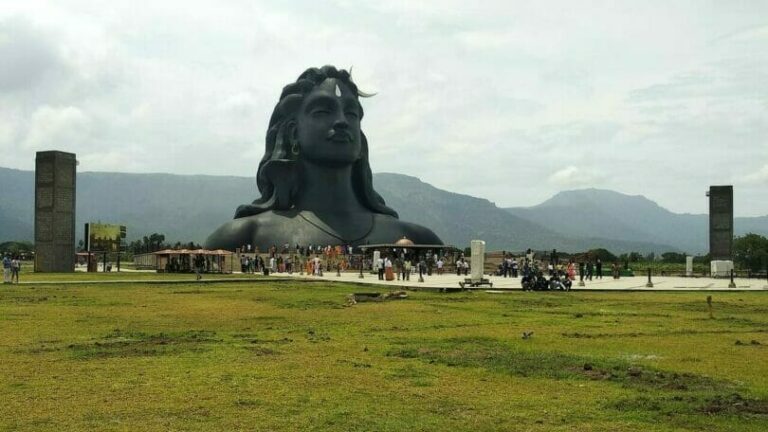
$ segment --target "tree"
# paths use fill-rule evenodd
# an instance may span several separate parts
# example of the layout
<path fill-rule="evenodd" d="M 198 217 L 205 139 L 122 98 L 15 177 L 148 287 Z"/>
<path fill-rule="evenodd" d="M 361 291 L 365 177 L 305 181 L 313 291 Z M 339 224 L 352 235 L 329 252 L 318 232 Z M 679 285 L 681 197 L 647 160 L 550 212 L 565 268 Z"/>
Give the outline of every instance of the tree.
<path fill-rule="evenodd" d="M 149 251 L 152 252 L 162 249 L 164 245 L 165 237 L 163 234 L 153 233 L 149 237 L 148 242 L 149 240 Z"/>
<path fill-rule="evenodd" d="M 617 260 L 617 257 L 609 251 L 603 248 L 599 248 L 597 249 L 593 249 L 588 251 L 588 255 L 594 259 L 599 259 L 603 262 L 613 262 Z"/>
<path fill-rule="evenodd" d="M 733 245 L 734 260 L 738 267 L 755 271 L 759 271 L 768 268 L 768 238 L 754 233 L 750 233 L 743 236 L 735 238 Z"/>
<path fill-rule="evenodd" d="M 130 242 L 128 246 L 128 250 L 129 250 L 134 254 L 140 254 L 145 252 L 145 248 L 144 245 L 141 240 L 135 240 L 131 242 Z"/>
<path fill-rule="evenodd" d="M 14 256 L 24 254 L 24 255 L 31 254 L 34 250 L 34 246 L 32 243 L 23 241 L 10 241 L 6 242 L 0 243 L 0 258 L 2 258 L 2 254 L 10 254 Z"/>
<path fill-rule="evenodd" d="M 697 263 L 703 263 L 709 265 L 709 264 L 711 260 L 711 256 L 710 254 L 706 254 L 704 255 L 700 255 L 694 256 L 694 262 Z"/>
<path fill-rule="evenodd" d="M 682 253 L 672 252 L 666 252 L 661 255 L 662 258 L 662 262 L 667 263 L 684 263 L 686 260 L 686 255 Z"/>

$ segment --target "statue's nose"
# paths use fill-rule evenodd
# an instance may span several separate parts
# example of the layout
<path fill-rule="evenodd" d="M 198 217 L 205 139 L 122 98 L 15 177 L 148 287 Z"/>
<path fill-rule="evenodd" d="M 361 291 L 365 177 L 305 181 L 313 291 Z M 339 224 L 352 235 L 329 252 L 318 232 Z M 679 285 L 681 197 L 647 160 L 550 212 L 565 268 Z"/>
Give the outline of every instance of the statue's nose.
<path fill-rule="evenodd" d="M 350 126 L 344 115 L 342 114 L 334 121 L 333 126 L 334 129 L 346 129 Z"/>

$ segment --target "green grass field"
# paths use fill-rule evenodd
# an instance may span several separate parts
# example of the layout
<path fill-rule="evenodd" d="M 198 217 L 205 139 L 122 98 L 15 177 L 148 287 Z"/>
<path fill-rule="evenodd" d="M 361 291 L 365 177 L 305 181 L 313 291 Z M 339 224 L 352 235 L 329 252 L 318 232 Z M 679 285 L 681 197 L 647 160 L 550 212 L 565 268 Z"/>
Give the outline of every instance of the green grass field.
<path fill-rule="evenodd" d="M 713 293 L 714 319 L 709 318 L 705 293 L 600 293 L 596 292 L 487 294 L 483 292 L 450 294 L 412 292 L 406 300 L 344 306 L 347 293 L 371 288 L 300 282 L 255 283 L 80 285 L 0 286 L 0 431 L 187 430 L 489 431 L 494 430 L 571 431 L 768 430 L 768 296 L 764 293 Z M 520 335 L 534 331 L 528 340 Z"/>

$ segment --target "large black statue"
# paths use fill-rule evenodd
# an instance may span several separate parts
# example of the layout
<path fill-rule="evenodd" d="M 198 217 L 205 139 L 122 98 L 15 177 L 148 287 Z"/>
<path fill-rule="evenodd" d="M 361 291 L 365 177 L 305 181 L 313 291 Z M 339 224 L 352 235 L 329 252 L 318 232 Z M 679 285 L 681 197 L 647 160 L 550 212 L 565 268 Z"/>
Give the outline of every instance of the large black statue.
<path fill-rule="evenodd" d="M 358 97 L 370 96 L 359 91 L 347 71 L 325 66 L 319 69 L 313 67 L 301 74 L 296 82 L 285 87 L 271 117 L 267 133 L 265 153 L 258 167 L 257 184 L 261 197 L 249 205 L 240 206 L 235 213 L 235 219 L 223 225 L 207 238 L 206 247 L 232 250 L 248 243 L 263 251 L 273 245 L 293 244 L 308 245 L 357 245 L 391 243 L 405 236 L 418 244 L 443 244 L 430 229 L 414 224 L 400 221 L 396 212 L 387 206 L 381 196 L 373 190 L 371 169 L 369 165 L 367 141 L 359 126 L 364 113 Z"/>

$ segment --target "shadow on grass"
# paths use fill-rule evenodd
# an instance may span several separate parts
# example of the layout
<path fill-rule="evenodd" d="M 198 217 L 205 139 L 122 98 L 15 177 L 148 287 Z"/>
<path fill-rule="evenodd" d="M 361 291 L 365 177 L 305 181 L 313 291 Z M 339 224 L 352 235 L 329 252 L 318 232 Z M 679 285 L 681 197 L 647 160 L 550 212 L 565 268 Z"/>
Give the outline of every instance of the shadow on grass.
<path fill-rule="evenodd" d="M 560 352 L 537 351 L 532 349 L 517 347 L 493 338 L 473 337 L 464 337 L 436 340 L 405 340 L 388 352 L 388 356 L 421 360 L 429 363 L 455 367 L 482 368 L 493 372 L 523 377 L 533 377 L 560 380 L 593 380 L 621 386 L 638 395 L 607 403 L 606 407 L 621 411 L 643 411 L 660 413 L 699 414 L 715 415 L 720 414 L 759 416 L 764 419 L 768 418 L 768 400 L 743 397 L 737 384 L 696 374 L 666 371 L 635 364 L 624 359 L 596 358 Z"/>
<path fill-rule="evenodd" d="M 582 339 L 595 339 L 618 338 L 650 337 L 673 336 L 699 335 L 706 334 L 738 334 L 743 333 L 747 334 L 756 333 L 767 333 L 768 329 L 761 329 L 724 329 L 704 330 L 686 329 L 651 332 L 626 332 L 604 333 L 592 333 L 568 332 L 560 334 L 565 338 Z"/>
<path fill-rule="evenodd" d="M 151 334 L 140 332 L 125 332 L 118 329 L 106 335 L 101 339 L 79 344 L 71 344 L 67 346 L 72 356 L 77 359 L 84 359 L 118 357 L 149 356 L 156 356 L 172 354 L 189 351 L 202 351 L 207 344 L 221 341 L 214 338 L 215 332 L 200 330 L 193 330 L 175 333 L 163 333 Z"/>

